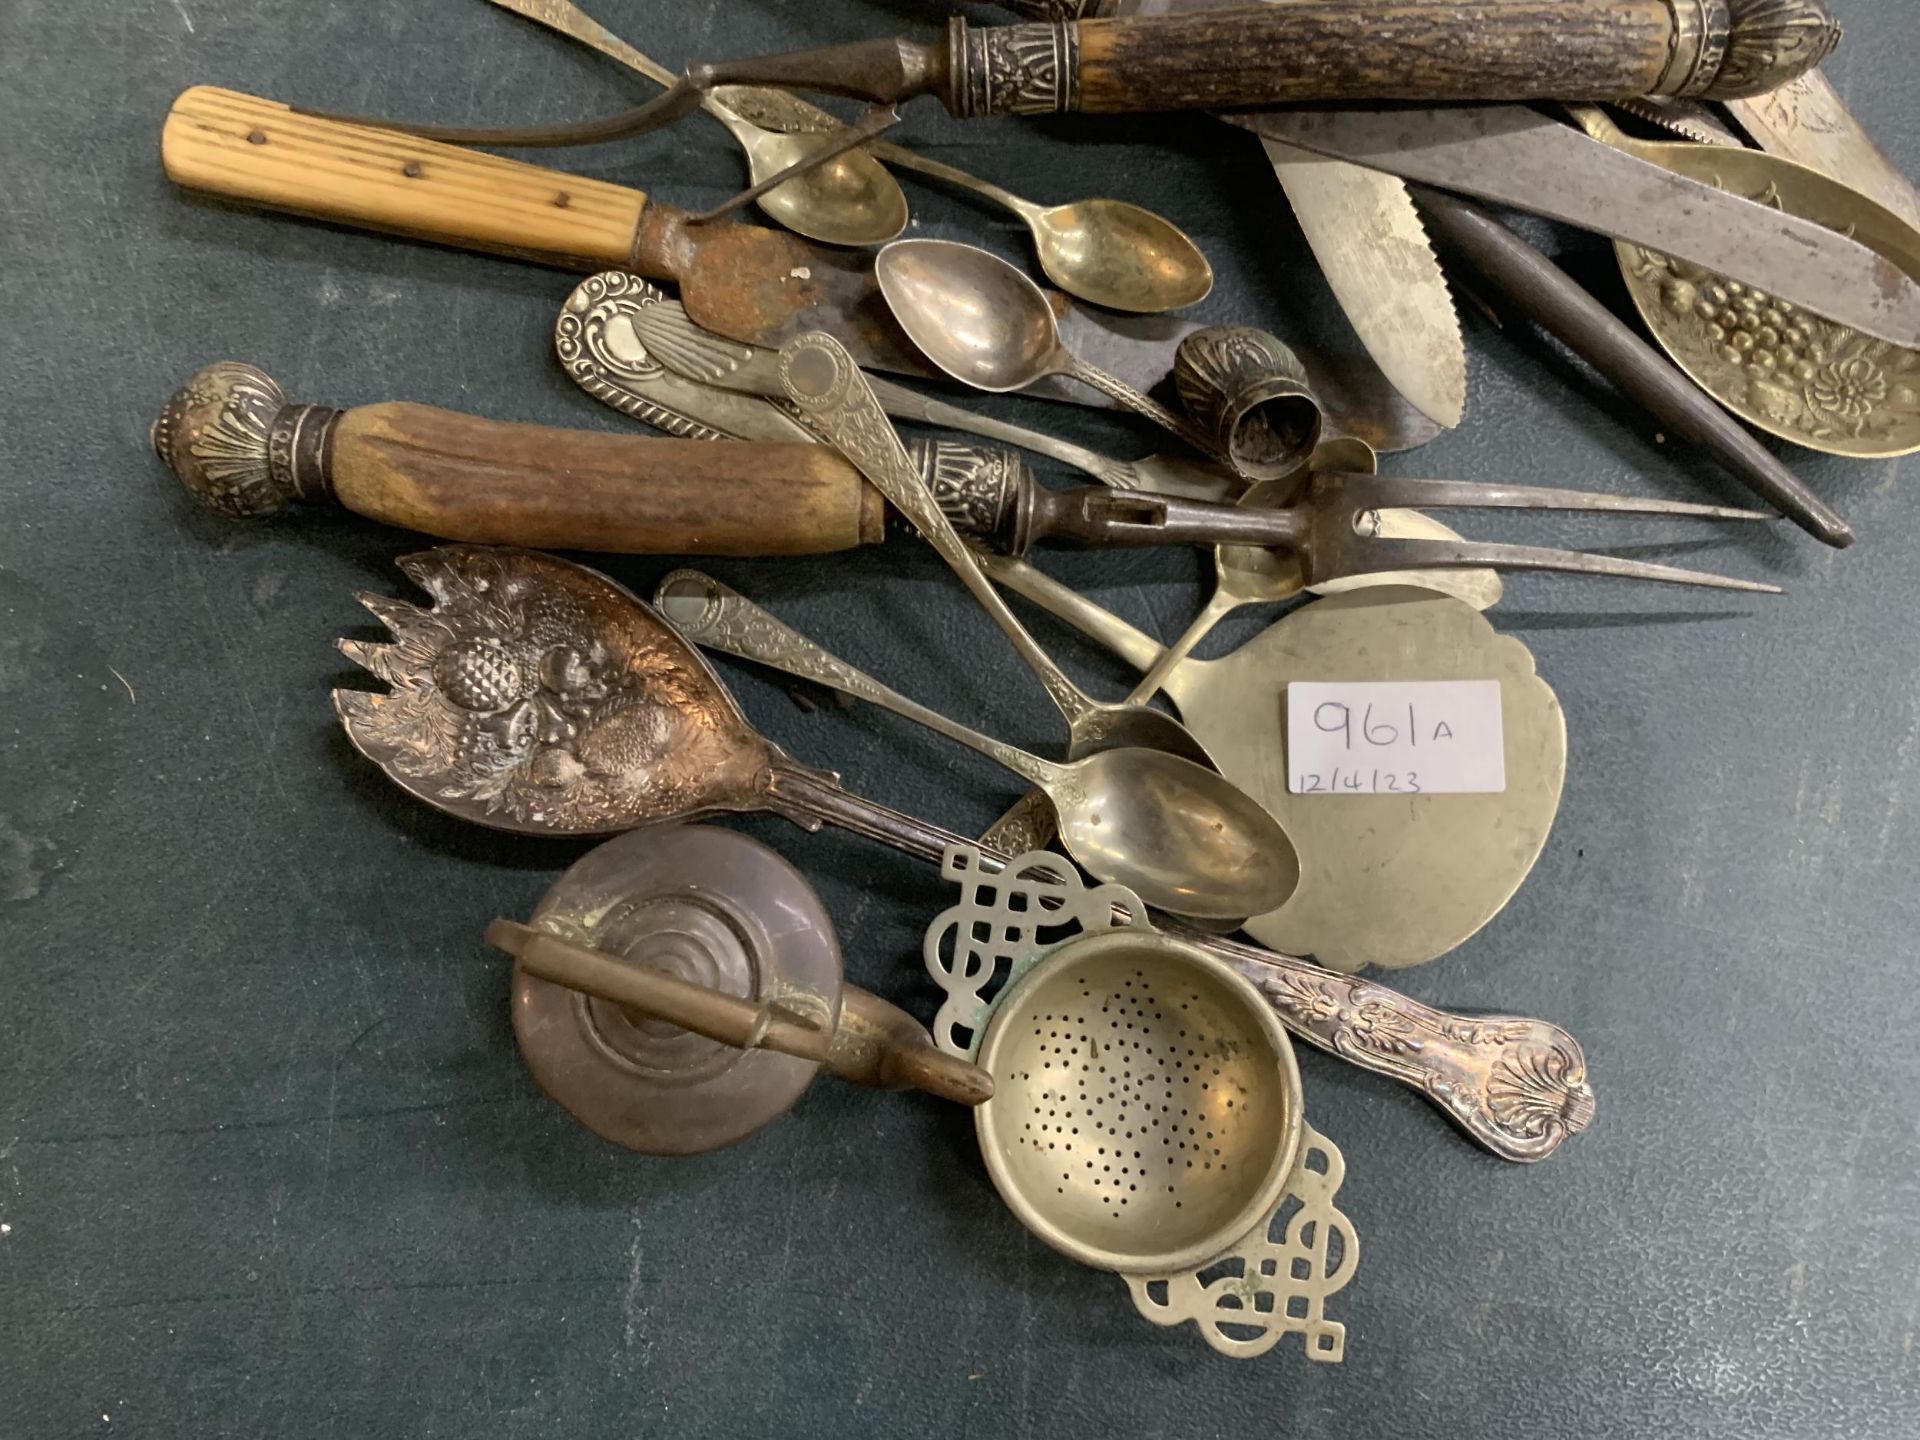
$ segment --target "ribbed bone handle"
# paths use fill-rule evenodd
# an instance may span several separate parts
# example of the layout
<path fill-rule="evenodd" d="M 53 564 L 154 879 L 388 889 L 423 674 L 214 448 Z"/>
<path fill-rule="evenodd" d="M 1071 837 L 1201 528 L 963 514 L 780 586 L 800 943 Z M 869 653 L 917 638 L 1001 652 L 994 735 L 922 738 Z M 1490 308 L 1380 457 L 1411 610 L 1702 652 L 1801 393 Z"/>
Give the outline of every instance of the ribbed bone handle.
<path fill-rule="evenodd" d="M 1044 23 L 953 30 L 949 104 L 957 115 L 1235 108 L 1341 101 L 1501 101 L 1605 99 L 1644 95 L 1689 95 L 1720 100 L 1770 91 L 1819 64 L 1839 42 L 1841 28 L 1818 0 L 1278 0 L 1254 8 L 1110 19 L 1050 19 Z M 1070 7 L 1048 4 L 1050 18 Z"/>

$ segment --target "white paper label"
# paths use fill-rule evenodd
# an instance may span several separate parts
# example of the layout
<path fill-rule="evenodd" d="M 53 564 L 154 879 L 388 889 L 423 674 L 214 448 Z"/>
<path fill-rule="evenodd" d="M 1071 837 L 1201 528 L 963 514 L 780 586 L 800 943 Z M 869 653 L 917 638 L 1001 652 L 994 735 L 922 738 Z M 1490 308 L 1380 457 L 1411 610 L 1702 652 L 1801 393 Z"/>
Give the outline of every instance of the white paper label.
<path fill-rule="evenodd" d="M 1287 689 L 1287 736 L 1289 787 L 1293 794 L 1377 794 L 1496 793 L 1505 789 L 1501 686 L 1498 680 L 1477 681 L 1337 682 L 1293 682 Z"/>

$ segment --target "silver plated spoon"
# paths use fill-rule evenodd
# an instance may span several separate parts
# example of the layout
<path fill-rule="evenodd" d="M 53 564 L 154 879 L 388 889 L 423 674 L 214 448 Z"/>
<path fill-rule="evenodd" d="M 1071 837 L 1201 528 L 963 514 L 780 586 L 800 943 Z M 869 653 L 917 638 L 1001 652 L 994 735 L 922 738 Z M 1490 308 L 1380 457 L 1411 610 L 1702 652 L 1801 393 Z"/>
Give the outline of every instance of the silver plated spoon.
<path fill-rule="evenodd" d="M 764 213 L 796 234 L 828 244 L 861 247 L 884 243 L 904 231 L 909 217 L 907 201 L 898 183 L 869 152 L 854 148 L 759 195 L 756 202 Z M 680 77 L 601 26 L 570 0 L 490 0 L 497 5 L 597 50 L 658 84 L 672 87 Z M 757 186 L 832 143 L 832 135 L 815 130 L 787 133 L 758 126 L 720 98 L 709 94 L 700 105 L 729 131 L 748 159 L 752 183 Z"/>
<path fill-rule="evenodd" d="M 1213 443 L 1197 427 L 1118 378 L 1085 361 L 1064 346 L 1053 309 L 1038 286 L 1013 265 L 977 247 L 936 239 L 895 240 L 875 257 L 875 276 L 894 318 L 931 363 L 957 381 L 990 393 L 1010 393 L 1054 374 L 1071 377 L 1169 430 L 1201 453 L 1224 460 Z"/>
<path fill-rule="evenodd" d="M 1221 831 L 1191 793 L 1198 766 L 1160 751 L 1110 748 L 1063 765 L 1051 762 L 978 732 L 889 688 L 806 638 L 742 595 L 702 572 L 683 568 L 662 578 L 653 605 L 683 636 L 711 649 L 770 667 L 868 701 L 981 753 L 1038 787 L 1050 800 L 1066 850 L 1094 875 L 1129 886 L 1154 907 L 1197 918 L 1235 919 L 1244 917 L 1210 914 L 1212 876 L 1194 876 L 1196 859 L 1204 855 L 1214 864 L 1233 864 L 1221 847 L 1222 834 L 1255 834 L 1264 827 L 1250 816 L 1261 808 L 1249 800 L 1249 816 Z M 1240 863 L 1264 864 L 1266 857 L 1246 856 Z"/>

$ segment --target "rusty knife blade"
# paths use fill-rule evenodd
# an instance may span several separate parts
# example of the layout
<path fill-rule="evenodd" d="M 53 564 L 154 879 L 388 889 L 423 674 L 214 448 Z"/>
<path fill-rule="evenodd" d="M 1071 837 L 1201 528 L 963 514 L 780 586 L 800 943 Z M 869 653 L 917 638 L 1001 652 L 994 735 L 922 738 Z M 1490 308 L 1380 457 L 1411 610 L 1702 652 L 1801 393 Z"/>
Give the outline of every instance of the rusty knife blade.
<path fill-rule="evenodd" d="M 1388 174 L 1320 156 L 1262 137 L 1268 159 L 1321 269 L 1362 345 L 1396 391 L 1441 428 L 1456 428 L 1464 416 L 1467 381 L 1466 352 L 1452 296 L 1421 219 L 1402 180 Z M 1100 0 L 1093 12 L 1103 16 L 1155 15 L 1243 6 L 1248 0 Z"/>
<path fill-rule="evenodd" d="M 1802 163 L 1865 194 L 1920 227 L 1920 192 L 1875 143 L 1848 109 L 1830 81 L 1817 69 L 1764 96 L 1727 102 L 1726 110 L 1762 150 Z"/>
<path fill-rule="evenodd" d="M 1522 106 L 1255 112 L 1228 117 L 1264 136 L 1450 190 L 1486 198 L 1687 260 L 1839 323 L 1905 348 L 1920 348 L 1920 285 L 1883 257 L 1839 233 L 1660 168 Z"/>

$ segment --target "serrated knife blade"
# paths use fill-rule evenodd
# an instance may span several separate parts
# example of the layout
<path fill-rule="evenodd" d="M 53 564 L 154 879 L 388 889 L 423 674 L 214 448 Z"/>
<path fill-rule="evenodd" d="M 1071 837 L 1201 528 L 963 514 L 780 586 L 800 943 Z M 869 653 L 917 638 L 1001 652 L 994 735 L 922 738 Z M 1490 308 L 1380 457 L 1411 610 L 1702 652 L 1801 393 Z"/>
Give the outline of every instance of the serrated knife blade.
<path fill-rule="evenodd" d="M 1393 387 L 1431 421 L 1450 430 L 1461 423 L 1466 402 L 1466 352 L 1453 299 L 1419 215 L 1403 183 L 1396 177 L 1317 155 L 1262 137 L 1267 156 L 1324 276 L 1366 351 Z M 1244 5 L 1248 0 L 1100 0 L 1082 11 L 1103 16 L 1154 15 Z"/>
<path fill-rule="evenodd" d="M 1661 169 L 1522 106 L 1255 112 L 1224 117 L 1269 138 L 1455 192 L 1474 195 L 1621 239 L 1731 277 L 1834 321 L 1905 348 L 1920 348 L 1920 285 L 1874 251 L 1831 230 Z"/>

